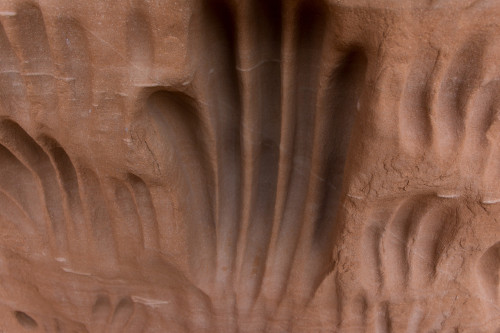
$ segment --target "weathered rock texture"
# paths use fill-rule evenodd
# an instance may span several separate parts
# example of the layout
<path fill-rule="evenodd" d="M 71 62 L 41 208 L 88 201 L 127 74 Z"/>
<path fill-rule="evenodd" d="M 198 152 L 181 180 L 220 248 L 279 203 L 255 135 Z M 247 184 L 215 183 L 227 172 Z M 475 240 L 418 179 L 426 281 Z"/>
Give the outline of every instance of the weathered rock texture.
<path fill-rule="evenodd" d="M 0 330 L 7 332 L 496 332 L 500 327 L 500 3 L 496 0 L 165 0 L 133 1 L 1 0 L 0 13 Z"/>

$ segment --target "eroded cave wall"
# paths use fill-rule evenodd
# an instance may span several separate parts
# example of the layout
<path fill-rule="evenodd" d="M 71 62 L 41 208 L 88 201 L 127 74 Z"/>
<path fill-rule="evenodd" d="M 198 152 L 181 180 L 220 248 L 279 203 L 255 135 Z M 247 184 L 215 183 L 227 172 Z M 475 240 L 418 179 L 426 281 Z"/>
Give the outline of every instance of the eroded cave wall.
<path fill-rule="evenodd" d="M 500 3 L 494 0 L 393 1 L 389 0 L 159 0 L 129 1 L 1 0 L 0 5 L 0 330 L 8 332 L 496 332 L 500 327 L 500 181 Z"/>

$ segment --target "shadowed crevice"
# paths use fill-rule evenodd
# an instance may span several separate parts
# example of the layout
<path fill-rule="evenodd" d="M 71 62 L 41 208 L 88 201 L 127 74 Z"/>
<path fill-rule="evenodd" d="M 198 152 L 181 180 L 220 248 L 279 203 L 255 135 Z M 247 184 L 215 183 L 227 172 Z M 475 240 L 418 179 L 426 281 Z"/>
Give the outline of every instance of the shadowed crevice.
<path fill-rule="evenodd" d="M 326 152 L 326 160 L 325 175 L 322 174 L 324 195 L 321 201 L 320 214 L 315 229 L 315 239 L 320 239 L 326 235 L 331 238 L 331 229 L 336 216 L 343 184 L 344 174 L 349 146 L 351 140 L 353 125 L 361 103 L 361 96 L 364 85 L 367 62 L 365 55 L 359 50 L 353 50 L 345 55 L 332 74 L 328 90 L 326 105 L 331 114 L 328 118 L 328 133 L 325 144 L 329 148 Z"/>

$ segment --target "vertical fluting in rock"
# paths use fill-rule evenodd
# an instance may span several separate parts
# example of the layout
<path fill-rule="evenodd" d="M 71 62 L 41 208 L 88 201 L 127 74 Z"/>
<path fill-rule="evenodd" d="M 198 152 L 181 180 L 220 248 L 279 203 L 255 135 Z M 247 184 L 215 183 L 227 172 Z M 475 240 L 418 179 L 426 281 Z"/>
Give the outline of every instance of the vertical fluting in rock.
<path fill-rule="evenodd" d="M 282 0 L 109 1 L 0 1 L 0 298 L 0 330 L 18 332 L 442 332 L 495 332 L 500 326 L 500 192 L 499 181 L 500 5 L 494 1 Z"/>

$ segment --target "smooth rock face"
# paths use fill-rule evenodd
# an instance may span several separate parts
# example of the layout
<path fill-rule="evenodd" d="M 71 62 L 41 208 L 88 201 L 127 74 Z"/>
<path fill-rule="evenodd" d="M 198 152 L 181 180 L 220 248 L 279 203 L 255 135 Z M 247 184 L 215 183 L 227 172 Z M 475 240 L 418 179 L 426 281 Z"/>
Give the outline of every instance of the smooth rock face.
<path fill-rule="evenodd" d="M 498 332 L 500 325 L 500 2 L 493 0 L 171 0 L 128 1 L 1 0 L 0 13 L 0 332 Z"/>

